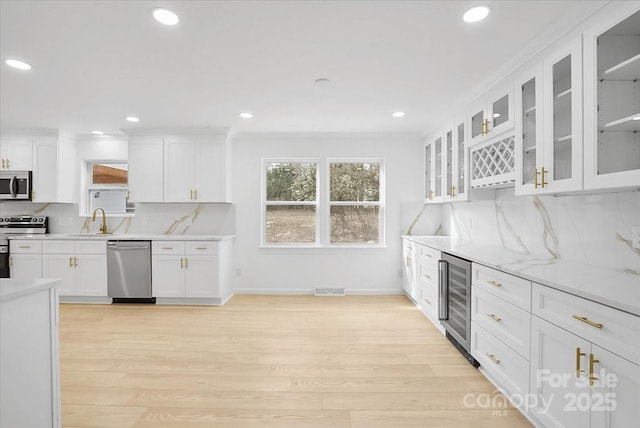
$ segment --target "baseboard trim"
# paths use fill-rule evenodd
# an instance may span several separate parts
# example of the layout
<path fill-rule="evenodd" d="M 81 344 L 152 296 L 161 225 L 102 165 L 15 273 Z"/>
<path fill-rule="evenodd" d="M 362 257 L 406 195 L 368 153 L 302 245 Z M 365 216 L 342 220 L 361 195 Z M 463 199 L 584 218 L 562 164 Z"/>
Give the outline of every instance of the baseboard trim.
<path fill-rule="evenodd" d="M 304 289 L 265 289 L 247 288 L 245 289 L 235 289 L 233 293 L 240 295 L 314 295 L 314 288 Z M 345 287 L 345 296 L 354 295 L 358 295 L 362 296 L 371 295 L 371 296 L 378 295 L 404 295 L 403 289 L 352 289 Z"/>
<path fill-rule="evenodd" d="M 111 304 L 113 300 L 109 297 L 93 296 L 59 296 L 59 301 L 60 303 L 97 304 Z"/>

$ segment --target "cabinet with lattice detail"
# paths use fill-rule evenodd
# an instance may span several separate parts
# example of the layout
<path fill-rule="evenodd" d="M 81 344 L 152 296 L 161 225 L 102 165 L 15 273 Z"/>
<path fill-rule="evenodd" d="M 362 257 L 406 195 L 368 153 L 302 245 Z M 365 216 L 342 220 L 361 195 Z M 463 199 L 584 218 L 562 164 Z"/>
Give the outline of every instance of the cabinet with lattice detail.
<path fill-rule="evenodd" d="M 471 169 L 471 177 L 470 184 L 471 188 L 490 187 L 508 187 L 514 185 L 515 175 L 515 139 L 513 135 L 509 135 L 495 138 L 470 149 Z"/>

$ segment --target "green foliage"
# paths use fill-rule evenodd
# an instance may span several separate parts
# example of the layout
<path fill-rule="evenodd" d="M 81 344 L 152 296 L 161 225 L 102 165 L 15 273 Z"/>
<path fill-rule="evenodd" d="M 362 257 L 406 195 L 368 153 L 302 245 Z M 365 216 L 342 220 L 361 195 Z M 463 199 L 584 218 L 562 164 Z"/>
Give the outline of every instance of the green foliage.
<path fill-rule="evenodd" d="M 269 163 L 267 166 L 267 200 L 272 201 L 316 201 L 316 163 Z"/>
<path fill-rule="evenodd" d="M 379 201 L 380 196 L 379 191 L 380 172 L 378 163 L 332 163 L 330 167 L 330 178 L 331 188 L 330 193 L 331 201 L 341 201 L 364 202 Z"/>

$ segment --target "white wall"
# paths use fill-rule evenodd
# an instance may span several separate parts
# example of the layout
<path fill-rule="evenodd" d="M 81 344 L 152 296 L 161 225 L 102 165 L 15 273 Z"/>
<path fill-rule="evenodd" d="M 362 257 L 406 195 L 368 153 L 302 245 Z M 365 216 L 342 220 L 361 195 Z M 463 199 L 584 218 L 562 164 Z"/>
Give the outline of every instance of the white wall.
<path fill-rule="evenodd" d="M 277 135 L 239 135 L 232 143 L 232 178 L 236 215 L 237 235 L 234 254 L 235 275 L 234 286 L 236 293 L 253 292 L 310 293 L 316 287 L 345 287 L 348 293 L 398 293 L 401 288 L 401 235 L 422 208 L 423 178 L 420 140 L 416 137 L 384 135 Z M 332 249 L 284 249 L 260 248 L 261 164 L 263 158 L 381 158 L 385 160 L 386 194 L 386 248 Z M 436 207 L 423 214 L 418 229 L 423 233 L 433 233 L 440 224 L 440 208 Z"/>

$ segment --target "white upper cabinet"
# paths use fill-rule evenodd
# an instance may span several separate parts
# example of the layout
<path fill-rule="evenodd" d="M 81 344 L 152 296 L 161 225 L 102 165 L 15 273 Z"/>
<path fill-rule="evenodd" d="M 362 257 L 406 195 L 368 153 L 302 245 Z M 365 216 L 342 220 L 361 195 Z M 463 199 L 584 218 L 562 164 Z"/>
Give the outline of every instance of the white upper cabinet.
<path fill-rule="evenodd" d="M 464 117 L 453 122 L 453 127 L 449 129 L 445 132 L 444 139 L 445 146 L 444 153 L 444 169 L 445 175 L 444 202 L 450 202 L 465 201 L 469 199 L 469 185 L 468 164 L 467 127 Z"/>
<path fill-rule="evenodd" d="M 514 110 L 513 83 L 511 78 L 509 77 L 489 91 L 474 103 L 471 106 L 468 117 L 469 135 L 469 140 L 468 145 L 471 146 L 513 129 L 514 123 Z"/>
<path fill-rule="evenodd" d="M 584 154 L 585 176 L 585 189 L 591 189 L 640 186 L 640 13 L 637 2 L 616 2 L 615 8 L 610 13 L 597 16 L 584 34 L 585 150 Z"/>
<path fill-rule="evenodd" d="M 444 134 L 438 133 L 426 141 L 425 149 L 425 203 L 442 203 L 444 200 L 443 162 L 444 150 Z"/>
<path fill-rule="evenodd" d="M 129 200 L 133 202 L 162 202 L 164 190 L 163 186 L 164 174 L 163 170 L 164 154 L 164 145 L 163 138 L 158 136 L 133 136 L 129 138 L 128 147 L 128 161 L 129 169 L 128 174 Z"/>
<path fill-rule="evenodd" d="M 20 135 L 13 135 L 8 134 L 0 136 L 0 170 L 5 171 L 29 171 L 33 169 L 32 154 L 32 139 L 30 136 Z"/>
<path fill-rule="evenodd" d="M 582 190 L 582 75 L 581 38 L 577 37 L 549 51 L 543 58 L 524 68 L 525 71 L 516 76 L 516 128 L 515 132 L 516 180 L 516 195 L 565 192 Z"/>
<path fill-rule="evenodd" d="M 33 166 L 32 201 L 46 203 L 56 202 L 65 203 L 74 203 L 78 201 L 76 151 L 76 143 L 67 137 L 33 137 Z"/>
<path fill-rule="evenodd" d="M 130 200 L 136 202 L 230 202 L 229 158 L 227 130 L 203 129 L 170 129 L 165 133 L 161 130 L 129 130 L 129 178 Z"/>

